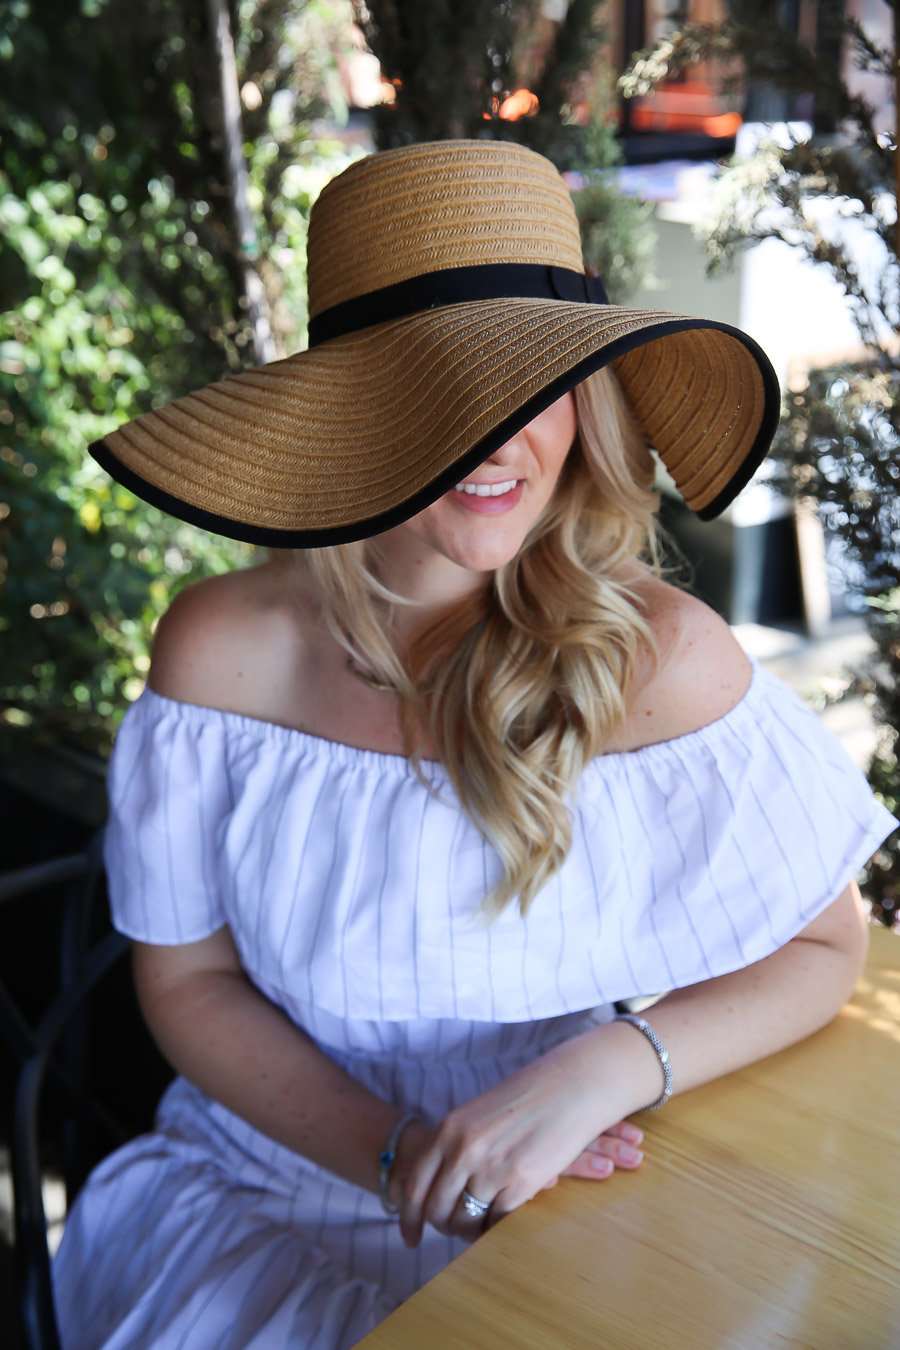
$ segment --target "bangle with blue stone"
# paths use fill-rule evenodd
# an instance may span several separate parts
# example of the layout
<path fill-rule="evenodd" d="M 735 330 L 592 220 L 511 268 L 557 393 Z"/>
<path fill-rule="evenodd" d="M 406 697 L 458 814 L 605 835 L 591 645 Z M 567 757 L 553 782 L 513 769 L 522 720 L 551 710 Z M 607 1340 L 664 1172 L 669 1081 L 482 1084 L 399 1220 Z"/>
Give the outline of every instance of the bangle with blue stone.
<path fill-rule="evenodd" d="M 419 1119 L 415 1114 L 409 1114 L 402 1117 L 394 1127 L 385 1145 L 380 1152 L 378 1158 L 378 1175 L 379 1193 L 383 1207 L 388 1214 L 396 1214 L 399 1208 L 388 1199 L 388 1189 L 396 1160 L 398 1144 L 403 1131 L 411 1123 Z"/>

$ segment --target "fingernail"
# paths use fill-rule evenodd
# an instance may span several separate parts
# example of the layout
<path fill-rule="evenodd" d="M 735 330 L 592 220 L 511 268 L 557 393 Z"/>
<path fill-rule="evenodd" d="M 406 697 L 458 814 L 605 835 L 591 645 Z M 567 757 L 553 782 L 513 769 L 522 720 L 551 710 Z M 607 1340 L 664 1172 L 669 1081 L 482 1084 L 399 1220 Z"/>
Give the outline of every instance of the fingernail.
<path fill-rule="evenodd" d="M 627 1144 L 621 1147 L 619 1151 L 620 1159 L 624 1162 L 633 1163 L 637 1163 L 641 1161 L 643 1157 L 642 1151 Z"/>
<path fill-rule="evenodd" d="M 643 1140 L 643 1132 L 640 1128 L 629 1123 L 623 1126 L 622 1131 L 622 1138 L 633 1144 L 640 1144 Z"/>
<path fill-rule="evenodd" d="M 591 1161 L 592 1169 L 602 1175 L 607 1175 L 613 1171 L 614 1164 L 611 1159 L 596 1156 L 592 1156 Z"/>

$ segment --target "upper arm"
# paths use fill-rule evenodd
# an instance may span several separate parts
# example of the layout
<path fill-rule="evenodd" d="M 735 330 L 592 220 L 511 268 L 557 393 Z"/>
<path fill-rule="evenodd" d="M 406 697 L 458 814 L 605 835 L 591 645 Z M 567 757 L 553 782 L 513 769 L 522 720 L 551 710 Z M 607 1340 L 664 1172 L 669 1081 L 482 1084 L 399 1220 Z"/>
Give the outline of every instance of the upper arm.
<path fill-rule="evenodd" d="M 863 907 L 857 883 L 853 881 L 841 892 L 839 896 L 796 936 L 795 941 L 805 941 L 827 946 L 843 951 L 861 970 L 866 958 L 869 942 L 868 920 Z"/>
<path fill-rule="evenodd" d="M 132 943 L 132 965 L 138 1000 L 147 1019 L 152 1024 L 155 1010 L 165 1005 L 175 991 L 211 975 L 242 974 L 241 962 L 229 928 L 224 926 L 211 935 L 198 941 L 175 945 L 150 944 L 137 941 Z"/>

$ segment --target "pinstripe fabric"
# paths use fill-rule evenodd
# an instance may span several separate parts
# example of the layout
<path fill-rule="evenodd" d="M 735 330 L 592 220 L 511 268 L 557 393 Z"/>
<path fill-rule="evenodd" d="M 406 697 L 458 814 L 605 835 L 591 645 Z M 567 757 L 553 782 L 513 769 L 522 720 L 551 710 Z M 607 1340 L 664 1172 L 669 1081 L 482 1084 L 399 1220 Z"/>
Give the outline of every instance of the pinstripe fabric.
<path fill-rule="evenodd" d="M 326 1015 L 361 1022 L 450 1017 L 503 1022 L 546 1017 L 612 1000 L 695 982 L 759 959 L 787 940 L 835 897 L 892 826 L 892 818 L 873 800 L 862 776 L 820 722 L 784 685 L 757 666 L 747 695 L 729 714 L 700 731 L 634 752 L 601 757 L 586 768 L 576 797 L 574 847 L 562 871 L 523 922 L 513 906 L 489 927 L 477 915 L 483 895 L 498 874 L 499 861 L 458 809 L 440 765 L 425 765 L 437 795 L 430 795 L 402 757 L 361 750 L 228 713 L 179 704 L 146 691 L 124 722 L 110 774 L 112 809 L 107 852 L 116 924 L 133 938 L 168 943 L 195 940 L 228 922 L 251 976 L 302 1025 Z"/>
<path fill-rule="evenodd" d="M 106 848 L 114 922 L 128 935 L 148 942 L 192 942 L 228 923 L 250 977 L 352 1075 L 380 1095 L 433 1120 L 573 1034 L 611 1017 L 611 1000 L 687 985 L 760 959 L 787 941 L 838 894 L 894 824 L 835 740 L 782 684 L 756 665 L 748 694 L 729 714 L 698 732 L 635 752 L 604 756 L 587 767 L 573 803 L 574 841 L 570 857 L 524 921 L 513 907 L 488 926 L 477 911 L 498 873 L 498 859 L 458 809 L 440 765 L 425 765 L 433 795 L 400 757 L 356 749 L 240 716 L 173 702 L 146 691 L 123 723 L 110 771 L 111 815 Z M 376 1199 L 290 1153 L 179 1079 L 162 1100 L 156 1132 L 116 1153 L 94 1174 L 71 1215 L 55 1270 L 65 1350 L 209 1350 L 232 1347 L 338 1350 L 353 1343 L 459 1249 L 433 1231 L 420 1251 L 408 1253 Z"/>

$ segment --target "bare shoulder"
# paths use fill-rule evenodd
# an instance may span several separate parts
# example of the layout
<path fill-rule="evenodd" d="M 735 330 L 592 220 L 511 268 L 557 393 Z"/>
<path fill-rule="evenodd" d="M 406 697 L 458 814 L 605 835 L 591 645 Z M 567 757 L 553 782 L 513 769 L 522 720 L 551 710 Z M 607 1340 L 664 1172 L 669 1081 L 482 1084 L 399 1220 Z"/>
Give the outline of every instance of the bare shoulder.
<path fill-rule="evenodd" d="M 161 620 L 155 637 L 149 684 L 156 693 L 181 701 L 263 717 L 282 670 L 295 668 L 302 655 L 306 594 L 302 577 L 292 575 L 285 586 L 284 564 L 266 564 L 205 579 L 182 590 Z"/>
<path fill-rule="evenodd" d="M 646 615 L 657 644 L 658 662 L 648 662 L 646 678 L 639 677 L 629 704 L 627 723 L 617 749 L 629 749 L 673 739 L 705 727 L 728 713 L 744 697 L 751 679 L 751 664 L 725 621 L 698 598 L 654 578 L 641 584 L 640 593 L 646 607 Z"/>

